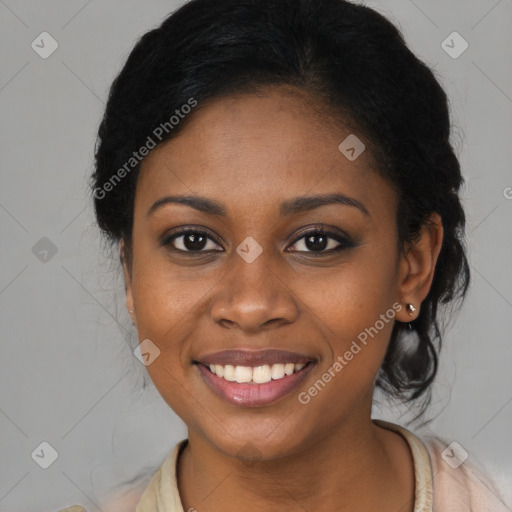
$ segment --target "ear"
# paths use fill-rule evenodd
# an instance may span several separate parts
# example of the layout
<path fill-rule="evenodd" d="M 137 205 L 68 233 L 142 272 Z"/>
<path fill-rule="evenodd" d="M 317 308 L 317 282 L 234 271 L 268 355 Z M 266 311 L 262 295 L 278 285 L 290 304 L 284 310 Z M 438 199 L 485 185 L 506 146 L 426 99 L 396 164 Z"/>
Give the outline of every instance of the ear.
<path fill-rule="evenodd" d="M 131 270 L 130 266 L 128 262 L 127 254 L 127 250 L 123 239 L 120 242 L 120 256 L 123 269 L 124 280 L 125 286 L 125 294 L 126 306 L 129 313 L 131 317 L 133 322 L 135 323 L 135 312 L 133 296 L 132 291 L 131 274 Z"/>
<path fill-rule="evenodd" d="M 421 303 L 429 293 L 433 278 L 438 257 L 441 250 L 443 238 L 443 229 L 441 217 L 436 213 L 432 213 L 422 227 L 418 239 L 410 243 L 405 255 L 402 254 L 399 269 L 399 283 L 400 303 L 404 306 L 396 315 L 397 320 L 403 322 L 409 322 L 415 319 L 419 315 Z M 405 304 L 412 304 L 415 310 L 412 314 L 406 309 Z"/>

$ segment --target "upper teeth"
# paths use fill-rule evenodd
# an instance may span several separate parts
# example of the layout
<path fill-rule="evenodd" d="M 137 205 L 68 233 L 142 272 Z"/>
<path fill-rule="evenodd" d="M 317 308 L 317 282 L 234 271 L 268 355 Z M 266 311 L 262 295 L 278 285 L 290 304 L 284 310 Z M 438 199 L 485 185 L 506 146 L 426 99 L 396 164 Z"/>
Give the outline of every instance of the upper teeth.
<path fill-rule="evenodd" d="M 218 376 L 230 381 L 235 381 L 238 383 L 264 383 L 283 378 L 286 375 L 290 375 L 304 368 L 306 364 L 298 363 L 288 363 L 284 364 L 280 364 L 266 365 L 254 367 L 226 365 L 209 365 L 210 371 Z"/>

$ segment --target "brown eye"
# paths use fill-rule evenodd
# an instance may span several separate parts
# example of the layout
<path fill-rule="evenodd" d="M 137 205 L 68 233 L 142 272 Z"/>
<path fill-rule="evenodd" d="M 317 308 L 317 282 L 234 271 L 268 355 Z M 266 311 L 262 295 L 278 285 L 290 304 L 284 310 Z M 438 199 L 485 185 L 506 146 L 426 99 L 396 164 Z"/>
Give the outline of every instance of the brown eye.
<path fill-rule="evenodd" d="M 171 236 L 165 239 L 162 245 L 169 245 L 178 252 L 203 252 L 216 251 L 220 252 L 219 250 L 214 248 L 219 246 L 206 232 L 197 230 L 184 230 L 174 234 Z"/>
<path fill-rule="evenodd" d="M 327 253 L 335 252 L 347 248 L 354 247 L 355 244 L 350 240 L 336 233 L 326 231 L 318 229 L 314 229 L 301 235 L 302 236 L 295 241 L 292 247 L 296 252 Z"/>

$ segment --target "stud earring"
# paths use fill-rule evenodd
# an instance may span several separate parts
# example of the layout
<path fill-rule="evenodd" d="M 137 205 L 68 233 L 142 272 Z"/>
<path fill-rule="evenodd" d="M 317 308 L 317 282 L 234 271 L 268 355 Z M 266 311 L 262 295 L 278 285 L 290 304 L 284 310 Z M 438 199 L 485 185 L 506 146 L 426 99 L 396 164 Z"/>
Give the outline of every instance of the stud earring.
<path fill-rule="evenodd" d="M 133 310 L 129 310 L 129 313 L 132 314 L 133 312 Z"/>
<path fill-rule="evenodd" d="M 407 305 L 406 303 L 406 308 L 409 313 L 410 316 L 414 316 L 414 311 L 415 313 L 416 309 L 413 304 L 408 303 Z"/>

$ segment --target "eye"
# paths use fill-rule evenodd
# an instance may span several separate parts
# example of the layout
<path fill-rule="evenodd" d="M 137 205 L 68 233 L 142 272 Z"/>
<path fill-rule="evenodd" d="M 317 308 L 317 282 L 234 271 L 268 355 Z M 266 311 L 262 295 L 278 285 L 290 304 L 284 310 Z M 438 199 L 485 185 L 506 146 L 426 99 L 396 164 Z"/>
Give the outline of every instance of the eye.
<path fill-rule="evenodd" d="M 163 240 L 162 245 L 166 246 L 170 246 L 177 252 L 187 252 L 192 253 L 209 252 L 213 251 L 220 252 L 223 250 L 214 249 L 220 245 L 210 236 L 204 231 L 193 229 L 186 229 L 173 234 Z"/>
<path fill-rule="evenodd" d="M 315 228 L 303 233 L 300 237 L 296 239 L 290 248 L 297 252 L 304 252 L 322 254 L 327 254 L 356 246 L 349 238 L 336 233 L 319 228 Z M 196 229 L 186 229 L 174 233 L 164 239 L 162 243 L 163 246 L 170 246 L 176 252 L 196 254 L 212 252 L 222 252 L 218 241 L 216 240 L 205 231 Z"/>
<path fill-rule="evenodd" d="M 336 233 L 317 228 L 315 228 L 302 234 L 302 236 L 296 239 L 291 248 L 298 252 L 305 252 L 325 254 L 336 252 L 348 248 L 356 246 L 349 238 Z"/>

